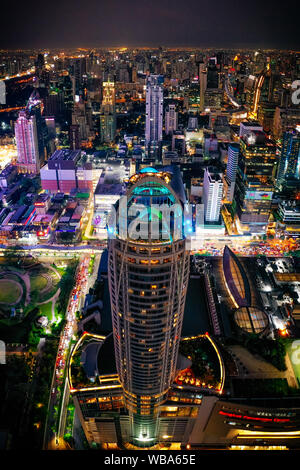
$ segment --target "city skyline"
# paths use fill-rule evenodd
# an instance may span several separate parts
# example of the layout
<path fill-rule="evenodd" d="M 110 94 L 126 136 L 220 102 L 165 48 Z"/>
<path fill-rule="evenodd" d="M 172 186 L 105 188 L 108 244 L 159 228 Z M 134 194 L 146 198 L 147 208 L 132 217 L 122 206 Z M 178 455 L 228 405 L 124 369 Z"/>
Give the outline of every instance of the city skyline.
<path fill-rule="evenodd" d="M 197 463 L 207 451 L 233 456 L 231 450 L 300 450 L 300 53 L 287 49 L 295 42 L 296 18 L 289 4 L 221 2 L 137 1 L 62 1 L 59 6 L 29 1 L 7 14 L 0 46 L 21 44 L 20 50 L 0 51 L 0 449 L 22 450 L 93 450 L 98 463 L 116 463 L 140 463 Z M 287 50 L 267 49 L 268 43 Z M 99 43 L 120 44 L 106 48 Z"/>

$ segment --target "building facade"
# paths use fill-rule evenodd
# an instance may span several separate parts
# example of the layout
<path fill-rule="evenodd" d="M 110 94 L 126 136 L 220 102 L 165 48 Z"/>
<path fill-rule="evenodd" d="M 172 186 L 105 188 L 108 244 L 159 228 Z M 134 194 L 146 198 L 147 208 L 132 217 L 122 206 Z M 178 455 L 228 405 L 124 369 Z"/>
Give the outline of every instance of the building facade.
<path fill-rule="evenodd" d="M 204 214 L 206 223 L 215 223 L 219 222 L 220 218 L 220 212 L 222 200 L 223 187 L 223 183 L 221 175 L 222 174 L 214 173 L 208 168 L 206 168 L 204 173 L 203 192 Z"/>
<path fill-rule="evenodd" d="M 24 111 L 20 111 L 19 116 L 15 124 L 15 134 L 17 149 L 18 158 L 17 161 L 17 165 L 19 172 L 27 173 L 38 174 L 40 168 L 39 151 L 36 120 L 35 116 L 30 116 Z"/>
<path fill-rule="evenodd" d="M 163 76 L 159 75 L 150 75 L 147 80 L 146 91 L 146 116 L 145 139 L 145 146 L 146 148 L 152 145 L 157 146 L 162 140 L 163 118 Z"/>
<path fill-rule="evenodd" d="M 281 153 L 279 162 L 278 169 L 276 184 L 279 188 L 285 179 L 290 177 L 299 179 L 299 172 L 300 150 L 300 132 L 296 131 L 292 131 L 288 132 L 285 132 L 283 136 L 282 143 Z"/>
<path fill-rule="evenodd" d="M 168 227 L 164 227 L 164 218 L 157 239 L 150 227 L 147 235 L 136 241 L 132 235 L 123 236 L 121 232 L 124 210 L 130 212 L 135 205 L 143 204 L 149 211 L 151 204 L 166 204 L 170 207 L 176 205 L 180 207 L 184 202 L 170 184 L 173 175 L 166 172 L 158 172 L 145 168 L 140 174 L 131 176 L 131 185 L 127 194 L 127 207 L 119 210 L 119 224 L 116 238 L 109 239 L 109 281 L 117 371 L 122 386 L 130 421 L 130 442 L 139 447 L 155 445 L 158 438 L 158 408 L 167 398 L 168 393 L 175 376 L 178 351 L 182 325 L 189 270 L 189 258 L 183 234 L 176 236 L 176 218 L 171 218 L 171 233 Z"/>
<path fill-rule="evenodd" d="M 165 116 L 165 132 L 167 135 L 171 134 L 175 131 L 177 130 L 177 125 L 178 119 L 175 104 L 169 104 L 166 109 Z"/>
<path fill-rule="evenodd" d="M 276 148 L 276 144 L 272 140 L 268 139 L 264 133 L 260 131 L 252 131 L 242 137 L 240 141 L 240 152 L 234 197 L 236 204 L 236 210 L 240 229 L 245 232 L 261 233 L 268 222 L 269 218 L 274 187 L 277 161 Z"/>

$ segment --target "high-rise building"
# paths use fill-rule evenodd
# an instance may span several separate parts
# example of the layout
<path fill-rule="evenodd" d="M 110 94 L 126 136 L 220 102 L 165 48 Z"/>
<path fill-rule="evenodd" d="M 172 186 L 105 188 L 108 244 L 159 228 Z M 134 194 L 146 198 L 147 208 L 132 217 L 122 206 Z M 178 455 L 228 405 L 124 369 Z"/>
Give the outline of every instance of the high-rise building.
<path fill-rule="evenodd" d="M 285 132 L 283 136 L 282 142 L 282 146 L 278 169 L 277 178 L 276 183 L 280 187 L 285 178 L 299 178 L 300 147 L 300 132 L 296 131 Z"/>
<path fill-rule="evenodd" d="M 167 135 L 171 134 L 175 131 L 177 130 L 178 114 L 176 111 L 176 107 L 175 104 L 169 104 L 166 109 L 165 116 L 165 132 Z"/>
<path fill-rule="evenodd" d="M 163 76 L 159 75 L 150 75 L 147 80 L 146 91 L 146 117 L 145 140 L 145 145 L 146 149 L 150 146 L 158 146 L 162 139 L 163 117 L 163 84 L 164 80 Z"/>
<path fill-rule="evenodd" d="M 235 182 L 236 178 L 237 168 L 238 164 L 239 148 L 239 144 L 233 142 L 228 145 L 228 151 L 227 166 L 226 173 L 228 178 L 230 182 Z"/>
<path fill-rule="evenodd" d="M 125 207 L 121 199 L 117 208 L 116 237 L 109 240 L 109 253 L 108 268 L 116 362 L 119 379 L 122 385 L 126 407 L 129 413 L 130 427 L 130 441 L 138 447 L 153 446 L 158 440 L 158 418 L 159 406 L 165 402 L 176 373 L 176 366 L 188 280 L 189 264 L 189 257 L 181 224 L 182 220 L 178 215 L 185 201 L 184 190 L 180 174 L 176 167 L 169 171 L 158 171 L 153 168 L 145 168 L 130 178 Z M 140 237 L 130 231 L 134 220 L 129 216 L 142 204 L 144 208 L 142 223 L 144 230 Z M 175 210 L 169 220 L 165 213 L 161 218 L 154 206 L 164 204 L 165 210 Z M 158 222 L 156 227 L 154 220 Z"/>
<path fill-rule="evenodd" d="M 45 63 L 44 55 L 40 53 L 39 53 L 35 62 L 35 70 L 38 77 L 40 78 L 42 73 L 44 69 Z"/>
<path fill-rule="evenodd" d="M 213 172 L 211 168 L 205 168 L 203 186 L 203 195 L 204 211 L 205 223 L 216 223 L 220 221 L 220 212 L 222 200 L 223 186 L 222 175 L 218 173 Z"/>
<path fill-rule="evenodd" d="M 105 82 L 103 82 L 102 91 L 102 106 L 110 106 L 114 107 L 115 105 L 115 83 L 109 80 Z"/>
<path fill-rule="evenodd" d="M 198 121 L 198 117 L 196 116 L 191 115 L 188 119 L 188 124 L 187 129 L 190 130 L 197 130 L 199 127 Z"/>
<path fill-rule="evenodd" d="M 277 107 L 275 111 L 274 117 L 273 128 L 273 134 L 275 139 L 281 139 L 284 133 L 296 128 L 299 124 L 300 120 L 300 111 L 299 106 L 295 106 L 291 107 Z"/>
<path fill-rule="evenodd" d="M 236 181 L 236 177 L 238 165 L 239 153 L 239 144 L 235 143 L 230 143 L 228 147 L 228 154 L 226 174 L 226 178 L 228 185 L 227 193 L 226 196 L 226 200 L 230 202 L 234 201 L 233 200 L 235 183 Z"/>
<path fill-rule="evenodd" d="M 219 86 L 219 76 L 216 62 L 216 58 L 210 58 L 207 67 L 207 88 L 210 89 L 217 89 Z"/>
<path fill-rule="evenodd" d="M 72 124 L 69 129 L 69 141 L 70 149 L 75 150 L 79 149 L 80 148 L 80 144 L 79 133 L 80 128 L 79 124 Z"/>
<path fill-rule="evenodd" d="M 204 103 L 205 93 L 207 85 L 207 75 L 206 66 L 204 63 L 200 63 L 199 66 L 199 76 L 200 96 L 200 105 L 199 103 L 200 112 L 203 112 L 204 110 Z"/>
<path fill-rule="evenodd" d="M 69 75 L 65 75 L 67 76 L 63 76 L 63 78 L 59 84 L 59 88 L 63 93 L 64 109 L 65 119 L 68 123 L 70 126 L 72 122 L 72 114 L 74 106 L 75 83 L 75 80 Z"/>
<path fill-rule="evenodd" d="M 38 174 L 40 167 L 39 149 L 38 142 L 36 116 L 29 116 L 26 111 L 20 111 L 19 116 L 15 124 L 15 134 L 17 149 L 17 167 L 20 172 Z"/>
<path fill-rule="evenodd" d="M 116 132 L 116 124 L 115 101 L 115 86 L 114 82 L 109 81 L 103 82 L 102 95 L 102 101 L 100 113 L 100 133 L 101 141 L 108 143 L 114 141 Z"/>
<path fill-rule="evenodd" d="M 269 218 L 274 187 L 274 180 L 277 160 L 276 153 L 276 143 L 267 138 L 264 132 L 260 131 L 252 131 L 245 135 L 240 140 L 240 153 L 236 180 L 234 197 L 236 204 L 237 214 L 239 221 L 241 230 L 245 232 L 260 233 L 264 231 Z"/>

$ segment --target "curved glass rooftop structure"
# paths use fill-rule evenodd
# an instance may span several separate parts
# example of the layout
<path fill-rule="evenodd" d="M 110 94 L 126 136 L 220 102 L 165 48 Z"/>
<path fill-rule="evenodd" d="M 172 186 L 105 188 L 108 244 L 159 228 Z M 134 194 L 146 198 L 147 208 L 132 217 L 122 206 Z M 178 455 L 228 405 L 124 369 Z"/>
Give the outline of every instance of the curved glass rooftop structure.
<path fill-rule="evenodd" d="M 121 198 L 117 206 L 116 221 L 116 229 L 115 234 L 117 238 L 126 239 L 139 243 L 170 243 L 184 238 L 183 222 L 184 222 L 183 206 L 184 202 L 181 190 L 177 192 L 176 174 L 175 170 L 175 185 L 173 179 L 174 175 L 172 171 L 159 170 L 148 167 L 141 170 L 141 172 L 134 175 L 129 179 L 128 190 L 127 195 Z"/>
<path fill-rule="evenodd" d="M 228 246 L 225 246 L 223 254 L 223 271 L 225 284 L 231 298 L 236 308 L 243 307 L 251 305 L 251 292 L 249 282 L 245 271 L 237 256 L 230 250 Z"/>
<path fill-rule="evenodd" d="M 247 333 L 261 334 L 268 328 L 269 324 L 269 320 L 267 314 L 262 310 L 257 307 L 242 307 L 235 311 L 234 318 L 235 322 L 240 329 Z"/>

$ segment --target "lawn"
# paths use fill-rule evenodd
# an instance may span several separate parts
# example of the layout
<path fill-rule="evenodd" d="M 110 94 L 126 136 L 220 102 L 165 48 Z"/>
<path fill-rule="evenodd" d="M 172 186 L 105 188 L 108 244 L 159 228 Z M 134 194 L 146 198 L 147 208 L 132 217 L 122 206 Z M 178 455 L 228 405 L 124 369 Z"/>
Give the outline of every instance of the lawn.
<path fill-rule="evenodd" d="M 39 305 L 38 307 L 42 316 L 47 316 L 49 321 L 51 322 L 52 320 L 52 301 L 49 302 L 45 304 Z"/>
<path fill-rule="evenodd" d="M 22 292 L 21 287 L 17 284 L 8 279 L 0 279 L 0 303 L 14 304 L 19 298 Z"/>
<path fill-rule="evenodd" d="M 30 284 L 32 292 L 34 290 L 40 291 L 42 290 L 46 287 L 47 283 L 47 279 L 43 276 L 39 275 L 33 275 L 35 276 L 30 276 Z"/>

